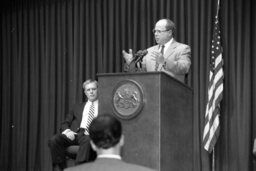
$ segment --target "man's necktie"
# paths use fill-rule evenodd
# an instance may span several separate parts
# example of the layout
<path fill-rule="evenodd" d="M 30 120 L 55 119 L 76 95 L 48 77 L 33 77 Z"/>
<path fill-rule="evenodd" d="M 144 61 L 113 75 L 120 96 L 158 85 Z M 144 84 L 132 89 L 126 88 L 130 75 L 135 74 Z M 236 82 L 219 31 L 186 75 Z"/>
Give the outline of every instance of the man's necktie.
<path fill-rule="evenodd" d="M 163 56 L 164 54 L 164 47 L 166 46 L 162 45 L 161 47 L 161 51 L 160 51 Z M 156 62 L 155 69 L 155 71 L 157 71 L 159 66 L 159 63 Z"/>
<path fill-rule="evenodd" d="M 92 102 L 89 110 L 87 124 L 85 129 L 85 133 L 89 135 L 89 127 L 91 123 L 94 118 L 94 103 Z"/>
<path fill-rule="evenodd" d="M 161 47 L 161 54 L 164 55 L 164 50 L 165 46 L 163 44 Z"/>

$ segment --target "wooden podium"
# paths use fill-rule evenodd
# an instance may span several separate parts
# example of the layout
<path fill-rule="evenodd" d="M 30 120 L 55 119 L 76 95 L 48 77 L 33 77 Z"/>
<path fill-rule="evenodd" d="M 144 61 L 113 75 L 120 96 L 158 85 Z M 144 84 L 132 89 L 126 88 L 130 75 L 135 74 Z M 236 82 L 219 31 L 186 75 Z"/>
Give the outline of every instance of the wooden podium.
<path fill-rule="evenodd" d="M 177 80 L 166 74 L 161 72 L 145 72 L 141 73 L 120 73 L 98 74 L 99 90 L 99 113 L 111 113 L 120 119 L 122 123 L 125 140 L 122 156 L 125 161 L 150 167 L 160 171 L 188 171 L 192 170 L 193 154 L 193 149 L 192 145 L 193 141 L 192 122 L 192 89 Z"/>

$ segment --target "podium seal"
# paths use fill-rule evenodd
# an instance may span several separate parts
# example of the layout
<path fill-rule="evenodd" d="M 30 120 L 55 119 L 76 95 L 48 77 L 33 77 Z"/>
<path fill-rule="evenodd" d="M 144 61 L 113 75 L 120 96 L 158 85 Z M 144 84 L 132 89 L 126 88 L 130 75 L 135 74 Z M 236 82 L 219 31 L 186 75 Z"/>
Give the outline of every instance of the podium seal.
<path fill-rule="evenodd" d="M 142 109 L 144 104 L 143 97 L 143 92 L 141 86 L 136 82 L 132 80 L 126 80 L 119 82 L 115 87 L 112 94 L 112 103 L 115 114 L 120 118 L 125 119 L 129 119 L 133 118 L 139 114 Z"/>

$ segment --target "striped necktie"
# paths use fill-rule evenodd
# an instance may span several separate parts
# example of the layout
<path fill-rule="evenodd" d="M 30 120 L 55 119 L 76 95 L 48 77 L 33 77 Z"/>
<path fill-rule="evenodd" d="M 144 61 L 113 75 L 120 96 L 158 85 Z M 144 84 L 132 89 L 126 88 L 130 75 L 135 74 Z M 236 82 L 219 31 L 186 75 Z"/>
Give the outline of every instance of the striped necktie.
<path fill-rule="evenodd" d="M 89 135 L 89 127 L 91 123 L 94 118 L 94 103 L 92 102 L 88 113 L 88 117 L 87 124 L 85 130 L 85 134 Z"/>

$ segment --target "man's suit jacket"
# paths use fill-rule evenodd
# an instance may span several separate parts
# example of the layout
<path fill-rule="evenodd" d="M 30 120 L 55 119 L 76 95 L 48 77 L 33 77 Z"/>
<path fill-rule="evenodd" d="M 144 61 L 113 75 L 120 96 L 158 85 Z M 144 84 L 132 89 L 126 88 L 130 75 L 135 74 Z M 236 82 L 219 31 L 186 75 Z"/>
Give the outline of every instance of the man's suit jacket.
<path fill-rule="evenodd" d="M 174 38 L 172 42 L 164 54 L 165 61 L 165 65 L 163 66 L 159 66 L 157 71 L 162 71 L 174 77 L 182 82 L 184 82 L 186 72 L 187 73 L 188 73 L 191 63 L 191 58 L 190 60 L 191 52 L 190 47 L 187 45 L 177 42 L 176 42 Z M 156 62 L 151 59 L 151 53 L 154 51 L 159 51 L 159 45 L 157 45 L 146 49 L 148 50 L 148 54 L 143 58 L 142 65 L 143 69 L 147 71 L 155 71 L 155 68 Z"/>
<path fill-rule="evenodd" d="M 93 162 L 87 163 L 79 165 L 65 169 L 65 171 L 154 171 L 153 169 L 147 168 L 146 167 L 133 164 L 130 164 L 118 159 L 108 158 L 98 158 Z"/>
<path fill-rule="evenodd" d="M 70 129 L 75 132 L 79 129 L 81 123 L 83 112 L 84 107 L 86 103 L 84 102 L 82 103 L 73 105 L 70 111 L 66 116 L 64 121 L 61 124 L 60 132 L 61 130 L 61 132 L 67 129 Z"/>

